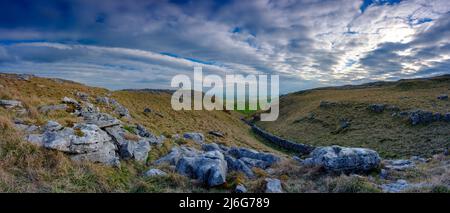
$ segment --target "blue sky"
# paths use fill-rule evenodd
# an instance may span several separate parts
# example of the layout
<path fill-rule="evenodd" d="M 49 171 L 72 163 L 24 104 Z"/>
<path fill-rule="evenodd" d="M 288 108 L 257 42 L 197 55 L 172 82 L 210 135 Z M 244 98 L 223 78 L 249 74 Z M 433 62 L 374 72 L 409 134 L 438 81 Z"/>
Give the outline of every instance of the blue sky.
<path fill-rule="evenodd" d="M 379 80 L 391 80 L 438 75 L 450 73 L 450 0 L 294 0 L 217 1 L 201 0 L 115 1 L 62 0 L 58 1 L 1 0 L 0 5 L 0 72 L 32 73 L 39 76 L 65 78 L 96 86 L 106 87 L 112 89 L 135 88 L 170 88 L 170 79 L 177 74 L 191 74 L 194 66 L 202 66 L 205 74 L 279 74 L 282 93 L 323 86 L 361 83 Z"/>

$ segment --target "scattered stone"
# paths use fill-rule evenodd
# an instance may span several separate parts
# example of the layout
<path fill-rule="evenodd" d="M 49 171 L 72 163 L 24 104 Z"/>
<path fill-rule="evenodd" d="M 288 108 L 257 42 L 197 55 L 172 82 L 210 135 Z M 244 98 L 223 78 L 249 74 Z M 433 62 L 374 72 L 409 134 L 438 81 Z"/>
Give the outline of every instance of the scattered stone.
<path fill-rule="evenodd" d="M 212 143 L 208 144 L 204 143 L 206 144 L 202 144 L 202 150 L 207 151 L 220 151 L 221 149 L 216 143 Z"/>
<path fill-rule="evenodd" d="M 88 101 L 89 95 L 87 93 L 81 92 L 76 92 L 76 96 L 80 98 L 80 99 L 84 101 Z"/>
<path fill-rule="evenodd" d="M 30 77 L 33 77 L 33 75 L 27 74 L 19 74 L 18 73 L 17 78 L 21 80 L 28 81 L 32 78 Z"/>
<path fill-rule="evenodd" d="M 336 172 L 341 173 L 339 172 L 349 173 L 366 172 L 371 170 L 379 166 L 380 162 L 380 158 L 377 152 L 373 150 L 361 148 L 352 148 L 337 146 L 328 146 L 326 147 L 319 147 L 312 151 L 311 155 L 311 159 L 305 162 L 310 162 L 315 165 L 320 165 L 324 167 L 327 171 Z"/>
<path fill-rule="evenodd" d="M 55 131 L 60 130 L 64 127 L 57 122 L 52 120 L 49 120 L 45 126 L 44 124 L 43 130 L 46 131 Z"/>
<path fill-rule="evenodd" d="M 303 159 L 302 159 L 298 156 L 293 156 L 292 159 L 300 163 L 304 162 L 303 161 Z"/>
<path fill-rule="evenodd" d="M 152 145 L 160 145 L 164 142 L 166 138 L 162 135 L 158 136 L 156 136 L 150 132 L 143 126 L 139 124 L 137 124 L 136 129 L 139 136 L 143 137 L 143 139 L 147 141 Z"/>
<path fill-rule="evenodd" d="M 26 133 L 31 133 L 36 131 L 39 130 L 39 127 L 35 125 L 18 124 L 16 123 L 15 125 L 16 129 L 21 130 L 19 131 L 24 131 Z"/>
<path fill-rule="evenodd" d="M 1 99 L 0 102 L 0 106 L 1 106 L 8 109 L 16 107 L 18 107 L 22 108 L 23 106 L 22 107 L 22 103 L 21 101 L 13 100 L 7 100 Z"/>
<path fill-rule="evenodd" d="M 428 111 L 418 110 L 410 112 L 409 116 L 409 120 L 412 125 L 425 124 L 427 124 L 433 121 L 434 117 L 433 113 Z"/>
<path fill-rule="evenodd" d="M 74 105 L 74 106 L 78 107 L 80 106 L 79 102 L 74 99 L 66 97 L 65 96 L 62 100 L 62 103 Z"/>
<path fill-rule="evenodd" d="M 197 143 L 202 144 L 204 143 L 204 139 L 205 139 L 204 135 L 201 133 L 191 132 L 187 132 L 189 133 L 184 133 L 183 136 L 185 139 L 189 139 L 192 140 Z"/>
<path fill-rule="evenodd" d="M 150 177 L 163 176 L 167 176 L 167 173 L 159 169 L 150 169 L 148 170 L 144 173 L 145 178 L 146 177 Z"/>
<path fill-rule="evenodd" d="M 384 111 L 386 105 L 384 104 L 372 104 L 370 105 L 369 105 L 368 109 L 373 112 L 378 113 L 380 113 Z"/>
<path fill-rule="evenodd" d="M 75 161 L 89 161 L 95 163 L 101 163 L 110 166 L 120 167 L 120 163 L 119 158 L 116 153 L 116 147 L 112 142 L 108 141 L 109 142 L 106 142 L 96 150 L 95 151 L 81 154 L 74 155 L 70 158 Z"/>
<path fill-rule="evenodd" d="M 224 137 L 224 133 L 220 131 L 209 131 L 209 135 L 210 134 L 217 137 L 222 137 L 223 138 Z"/>
<path fill-rule="evenodd" d="M 155 112 L 155 115 L 160 116 L 158 117 L 164 118 L 164 115 L 163 114 L 159 112 Z"/>
<path fill-rule="evenodd" d="M 46 105 L 39 107 L 39 111 L 42 113 L 46 113 L 60 110 L 63 111 L 67 110 L 68 106 L 65 104 L 59 104 L 57 105 Z"/>
<path fill-rule="evenodd" d="M 247 191 L 246 187 L 244 185 L 240 184 L 238 184 L 235 189 L 234 192 L 237 193 L 246 193 Z"/>
<path fill-rule="evenodd" d="M 127 132 L 123 127 L 119 126 L 113 126 L 111 127 L 106 127 L 105 130 L 113 139 L 116 143 L 119 148 L 119 154 L 122 159 L 134 159 L 140 162 L 145 162 L 148 157 L 148 153 L 151 149 L 150 142 L 146 138 L 142 138 L 136 134 L 137 141 L 132 141 L 127 139 L 126 136 Z"/>
<path fill-rule="evenodd" d="M 84 113 L 83 116 L 86 123 L 90 124 L 94 124 L 100 127 L 100 128 L 104 128 L 118 125 L 120 124 L 120 120 L 117 119 L 108 114 L 104 113 Z"/>
<path fill-rule="evenodd" d="M 384 169 L 381 169 L 380 174 L 380 178 L 383 179 L 387 179 L 389 175 L 389 174 L 388 170 Z"/>
<path fill-rule="evenodd" d="M 266 183 L 266 186 L 265 193 L 281 193 L 283 192 L 281 184 L 281 181 L 279 179 L 271 178 L 267 178 L 265 179 Z"/>
<path fill-rule="evenodd" d="M 267 168 L 272 165 L 269 162 L 252 158 L 244 157 L 239 158 L 239 160 L 240 160 L 246 164 L 248 166 L 252 168 L 255 167 L 263 169 L 267 169 Z"/>
<path fill-rule="evenodd" d="M 381 185 L 382 191 L 392 193 L 397 193 L 405 190 L 409 188 L 410 186 L 406 180 L 400 179 L 395 182 Z"/>
<path fill-rule="evenodd" d="M 442 94 L 438 96 L 437 99 L 442 100 L 448 100 L 448 95 L 446 94 Z"/>
<path fill-rule="evenodd" d="M 102 96 L 98 96 L 96 99 L 96 102 L 99 103 L 107 105 L 111 104 L 110 103 L 110 99 L 107 97 Z"/>
<path fill-rule="evenodd" d="M 244 148 L 233 147 L 227 152 L 231 155 L 238 159 L 244 158 L 260 160 L 266 162 L 264 163 L 270 166 L 279 161 L 281 159 L 279 157 L 273 154 L 267 153 L 257 152 L 256 150 Z"/>
<path fill-rule="evenodd" d="M 401 109 L 397 106 L 393 105 L 388 105 L 387 107 L 386 105 L 386 110 L 393 112 L 399 112 L 400 110 Z"/>
<path fill-rule="evenodd" d="M 422 163 L 427 163 L 429 160 L 426 159 L 418 156 L 413 156 L 409 159 L 415 162 Z"/>
<path fill-rule="evenodd" d="M 447 122 L 450 122 L 450 113 L 446 113 L 443 117 L 442 119 Z"/>
<path fill-rule="evenodd" d="M 232 171 L 236 171 L 241 172 L 247 176 L 249 178 L 254 178 L 255 176 L 251 168 L 247 165 L 241 160 L 228 155 L 225 155 L 225 159 L 227 162 L 228 169 L 229 169 Z"/>
<path fill-rule="evenodd" d="M 150 113 L 153 111 L 149 108 L 144 108 L 143 112 L 146 113 Z"/>
<path fill-rule="evenodd" d="M 413 162 L 409 160 L 399 159 L 401 160 L 385 160 L 383 163 L 385 168 L 390 170 L 394 170 L 401 171 L 412 168 L 416 167 L 415 166 L 414 162 Z"/>
<path fill-rule="evenodd" d="M 322 100 L 323 101 L 320 101 L 319 107 L 322 108 L 328 108 L 337 106 L 339 104 L 336 102 L 334 102 Z"/>

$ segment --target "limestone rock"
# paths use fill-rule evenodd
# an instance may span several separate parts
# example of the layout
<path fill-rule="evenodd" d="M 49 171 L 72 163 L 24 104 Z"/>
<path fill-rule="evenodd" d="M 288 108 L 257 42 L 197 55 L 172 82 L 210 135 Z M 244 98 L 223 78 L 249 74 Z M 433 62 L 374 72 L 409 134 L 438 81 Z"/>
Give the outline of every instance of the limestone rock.
<path fill-rule="evenodd" d="M 333 172 L 342 172 L 349 173 L 364 172 L 369 171 L 379 166 L 380 162 L 380 158 L 377 152 L 369 149 L 359 148 L 352 148 L 336 146 L 329 146 L 327 147 L 320 147 L 315 149 L 311 154 L 311 160 L 313 164 L 323 166 L 327 170 Z"/>

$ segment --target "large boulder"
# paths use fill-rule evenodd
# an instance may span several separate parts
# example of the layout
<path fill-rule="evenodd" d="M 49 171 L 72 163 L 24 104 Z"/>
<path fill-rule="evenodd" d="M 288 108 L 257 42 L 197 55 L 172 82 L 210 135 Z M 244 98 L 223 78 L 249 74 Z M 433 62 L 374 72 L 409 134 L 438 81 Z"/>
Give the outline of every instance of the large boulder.
<path fill-rule="evenodd" d="M 53 149 L 67 153 L 71 155 L 71 159 L 77 161 L 88 161 L 96 163 L 101 163 L 112 166 L 117 166 L 120 164 L 118 156 L 116 154 L 116 147 L 113 143 L 111 137 L 97 126 L 92 124 L 76 124 L 73 128 L 63 127 L 54 121 L 50 121 L 45 125 L 43 134 L 32 134 L 28 135 L 27 140 L 32 143 L 42 146 L 49 149 Z"/>
<path fill-rule="evenodd" d="M 218 151 L 212 151 L 206 152 L 193 157 L 183 157 L 177 162 L 176 167 L 176 171 L 181 174 L 194 178 L 206 184 L 211 187 L 216 186 L 223 184 L 226 180 L 227 168 L 227 164 L 222 153 Z"/>
<path fill-rule="evenodd" d="M 181 174 L 198 180 L 210 186 L 215 186 L 220 185 L 224 183 L 226 179 L 227 169 L 227 163 L 223 154 L 219 151 L 215 151 L 203 152 L 193 148 L 184 146 L 172 148 L 171 152 L 165 156 L 154 162 L 157 164 L 161 164 L 165 163 L 171 165 L 176 165 L 176 171 Z"/>
<path fill-rule="evenodd" d="M 72 128 L 65 127 L 61 129 L 57 128 L 47 128 L 43 135 L 43 144 L 45 148 L 54 149 L 65 152 L 75 154 L 85 153 L 92 152 L 99 150 L 106 142 L 110 142 L 111 140 L 107 133 L 101 130 L 98 126 L 90 124 L 77 124 Z"/>
<path fill-rule="evenodd" d="M 380 157 L 376 151 L 368 149 L 360 148 L 352 148 L 337 146 L 330 146 L 326 147 L 319 147 L 313 150 L 311 154 L 311 158 L 304 161 L 310 162 L 315 165 L 319 165 L 324 167 L 328 171 L 341 173 L 340 172 L 348 173 L 366 172 L 378 167 L 380 163 Z"/>

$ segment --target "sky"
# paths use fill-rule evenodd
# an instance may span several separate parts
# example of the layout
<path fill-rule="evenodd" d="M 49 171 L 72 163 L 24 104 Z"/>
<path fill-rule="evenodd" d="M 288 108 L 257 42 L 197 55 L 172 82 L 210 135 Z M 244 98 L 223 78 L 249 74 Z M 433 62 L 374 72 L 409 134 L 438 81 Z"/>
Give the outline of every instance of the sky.
<path fill-rule="evenodd" d="M 280 76 L 280 92 L 284 93 L 322 86 L 357 84 L 374 81 L 433 76 L 450 73 L 450 1 L 446 0 L 258 0 L 251 1 L 233 0 L 218 1 L 200 0 L 115 1 L 67 0 L 54 1 L 41 0 L 0 0 L 0 72 L 29 73 L 37 76 L 62 78 L 111 89 L 140 88 L 169 88 L 172 77 L 178 74 L 192 74 L 194 66 L 202 66 L 205 74 L 264 74 Z"/>

